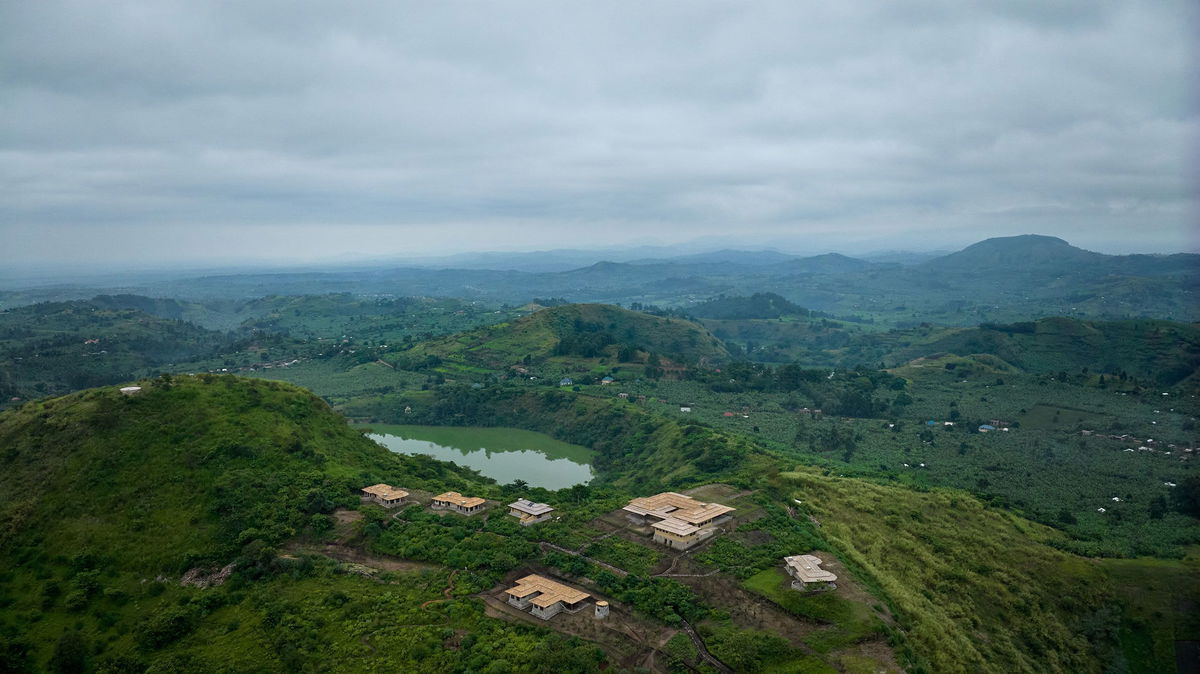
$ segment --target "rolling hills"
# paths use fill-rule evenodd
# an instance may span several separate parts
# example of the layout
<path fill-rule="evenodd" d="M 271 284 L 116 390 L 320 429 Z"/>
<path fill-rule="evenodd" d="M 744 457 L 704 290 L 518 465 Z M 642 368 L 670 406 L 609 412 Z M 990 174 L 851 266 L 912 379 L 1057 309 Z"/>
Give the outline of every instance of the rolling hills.
<path fill-rule="evenodd" d="M 994 356 L 1021 370 L 1035 373 L 1088 372 L 1116 377 L 1132 376 L 1163 387 L 1195 385 L 1200 368 L 1200 327 L 1193 324 L 1149 320 L 1100 322 L 1055 317 L 1007 325 L 986 324 L 976 328 L 953 330 L 938 337 L 898 348 L 884 357 L 888 362 L 899 363 L 944 352 L 965 356 L 984 354 Z"/>
<path fill-rule="evenodd" d="M 204 329 L 182 320 L 159 317 L 138 309 L 125 308 L 99 298 L 98 302 L 78 301 L 29 305 L 0 312 L 0 397 L 7 401 L 11 397 L 28 398 L 118 382 L 142 375 L 147 369 L 168 363 L 183 362 L 213 355 L 229 342 L 224 334 Z"/>
<path fill-rule="evenodd" d="M 962 491 L 926 492 L 835 477 L 793 464 L 747 441 L 691 423 L 672 423 L 614 402 L 556 390 L 552 395 L 447 387 L 411 397 L 422 413 L 558 427 L 607 453 L 600 487 L 547 494 L 574 526 L 523 529 L 501 518 L 461 525 L 459 519 L 412 514 L 377 540 L 361 527 L 357 539 L 366 551 L 413 550 L 422 560 L 386 577 L 364 577 L 323 557 L 284 551 L 291 540 L 319 540 L 335 507 L 377 517 L 354 496 L 361 484 L 387 481 L 429 491 L 456 488 L 497 498 L 506 491 L 464 470 L 424 458 L 393 455 L 367 440 L 311 395 L 287 384 L 203 375 L 142 381 L 143 393 L 127 397 L 107 387 L 28 404 L 0 416 L 0 650 L 14 662 L 61 669 L 65 660 L 90 668 L 139 671 L 355 669 L 384 666 L 474 671 L 501 654 L 508 662 L 496 671 L 594 671 L 605 656 L 588 643 L 486 617 L 474 593 L 491 586 L 502 571 L 539 560 L 536 540 L 575 541 L 585 522 L 636 494 L 705 483 L 717 475 L 743 491 L 766 516 L 743 533 L 720 540 L 704 558 L 706 573 L 752 573 L 775 563 L 775 536 L 836 554 L 889 622 L 884 628 L 909 671 L 1093 671 L 1139 664 L 1139 643 L 1151 647 L 1145 663 L 1161 663 L 1172 635 L 1188 633 L 1164 604 L 1195 593 L 1190 583 L 1172 597 L 1128 593 L 1146 617 L 1126 625 L 1109 567 L 1055 549 L 1063 534 L 985 505 Z M 821 672 L 823 654 L 844 653 L 853 624 L 821 610 L 818 604 L 790 608 L 835 626 L 821 638 L 845 640 L 794 655 Z M 731 659 L 742 649 L 722 640 L 732 627 L 720 597 L 708 595 L 686 614 L 705 622 L 704 633 Z M 228 583 L 214 589 L 180 586 L 181 573 L 218 569 L 232 562 Z M 647 600 L 670 583 L 634 579 L 641 591 L 621 595 L 654 616 Z M 1128 563 L 1118 570 L 1126 586 L 1147 580 Z M 1186 563 L 1165 562 L 1172 577 L 1186 578 Z M 456 582 L 445 564 L 469 565 Z M 736 449 L 735 461 L 723 463 L 722 445 Z M 539 666 L 521 666 L 530 653 L 538 653 Z"/>
<path fill-rule="evenodd" d="M 520 305 L 534 297 L 561 296 L 573 302 L 646 303 L 685 308 L 716 296 L 772 292 L 811 310 L 875 320 L 894 326 L 930 321 L 956 325 L 1027 320 L 1055 313 L 1099 320 L 1143 317 L 1190 321 L 1200 319 L 1196 294 L 1200 286 L 1200 255 L 1185 253 L 1169 255 L 1109 255 L 1083 250 L 1055 237 L 1026 235 L 986 239 L 960 251 L 909 264 L 864 260 L 837 254 L 790 256 L 769 252 L 723 252 L 619 262 L 605 260 L 602 255 L 569 258 L 580 265 L 563 271 L 557 260 L 533 255 L 523 271 L 513 268 L 438 268 L 387 265 L 302 272 L 216 274 L 195 278 L 141 280 L 127 287 L 23 288 L 0 293 L 0 307 L 36 300 L 88 297 L 100 293 L 130 293 L 208 303 L 247 300 L 265 296 L 334 293 L 391 297 L 408 296 L 454 297 Z M 212 311 L 213 321 L 223 317 L 222 311 Z"/>
<path fill-rule="evenodd" d="M 653 355 L 684 363 L 711 362 L 727 359 L 729 354 L 721 343 L 701 326 L 682 319 L 654 316 L 610 305 L 570 304 L 544 309 L 515 320 L 420 344 L 393 359 L 398 363 L 409 363 L 422 359 L 436 359 L 445 367 L 498 371 L 521 365 L 605 360 L 610 363 L 646 363 Z"/>

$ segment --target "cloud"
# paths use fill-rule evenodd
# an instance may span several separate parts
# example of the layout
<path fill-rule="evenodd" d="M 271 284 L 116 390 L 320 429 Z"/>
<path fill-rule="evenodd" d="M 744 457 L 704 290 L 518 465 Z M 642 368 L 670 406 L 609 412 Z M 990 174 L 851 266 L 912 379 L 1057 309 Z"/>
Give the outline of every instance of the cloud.
<path fill-rule="evenodd" d="M 214 256 L 234 241 L 288 253 L 281 231 L 312 237 L 294 253 L 359 251 L 343 234 L 371 232 L 388 246 L 445 250 L 503 243 L 611 243 L 651 233 L 666 241 L 735 232 L 744 240 L 814 235 L 892 245 L 929 233 L 957 242 L 1003 233 L 1038 231 L 1101 247 L 1184 247 L 1200 212 L 1187 150 L 1200 144 L 1194 42 L 1187 34 L 1196 17 L 1186 2 L 1102 2 L 726 3 L 722 2 L 600 3 L 55 2 L 7 3 L 0 10 L 3 107 L 0 111 L 0 237 L 10 238 L 9 255 L 55 258 L 62 238 L 111 242 L 91 254 L 130 255 L 139 230 L 156 232 L 139 255 L 185 254 L 172 239 Z"/>

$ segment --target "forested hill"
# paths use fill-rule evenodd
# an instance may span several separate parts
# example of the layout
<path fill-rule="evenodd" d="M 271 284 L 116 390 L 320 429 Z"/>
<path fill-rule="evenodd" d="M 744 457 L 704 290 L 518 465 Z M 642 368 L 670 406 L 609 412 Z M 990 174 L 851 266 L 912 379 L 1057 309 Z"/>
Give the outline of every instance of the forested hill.
<path fill-rule="evenodd" d="M 1132 377 L 1165 387 L 1200 384 L 1200 328 L 1195 324 L 1149 320 L 1115 321 L 1083 321 L 1066 318 L 1046 318 L 1041 320 L 1008 324 L 984 324 L 977 328 L 954 330 L 927 341 L 916 342 L 900 348 L 887 356 L 888 362 L 901 363 L 917 358 L 947 352 L 963 356 L 981 354 L 996 356 L 1011 365 L 1028 372 L 1106 375 L 1110 377 Z"/>
<path fill-rule="evenodd" d="M 49 556 L 93 555 L 113 559 L 117 569 L 145 574 L 170 572 L 202 562 L 226 562 L 253 540 L 274 546 L 307 525 L 310 514 L 328 512 L 364 485 L 389 480 L 418 487 L 431 483 L 464 487 L 483 481 L 474 474 L 426 458 L 393 454 L 347 426 L 344 419 L 311 393 L 282 382 L 204 375 L 165 377 L 141 382 L 142 392 L 124 396 L 113 386 L 25 404 L 0 416 L 0 547 L 7 555 L 34 548 Z"/>
<path fill-rule="evenodd" d="M 775 293 L 756 293 L 748 297 L 740 296 L 720 296 L 694 306 L 687 310 L 691 315 L 701 318 L 726 320 L 765 319 L 778 318 L 782 316 L 808 316 L 810 312 Z"/>
<path fill-rule="evenodd" d="M 214 355 L 228 342 L 223 333 L 207 330 L 185 321 L 161 317 L 122 305 L 127 303 L 101 297 L 94 301 L 82 301 L 43 303 L 0 311 L 0 396 L 25 398 L 64 393 L 71 390 L 119 382 L 138 376 L 147 368 L 174 362 L 184 362 Z"/>
<path fill-rule="evenodd" d="M 423 343 L 401 358 L 408 359 L 429 357 L 486 368 L 502 369 L 515 364 L 537 362 L 556 357 L 590 359 L 604 357 L 617 361 L 645 360 L 648 354 L 686 363 L 722 361 L 730 357 L 723 344 L 700 325 L 683 319 L 655 316 L 610 305 L 588 304 L 568 304 L 541 310 L 517 320 Z"/>

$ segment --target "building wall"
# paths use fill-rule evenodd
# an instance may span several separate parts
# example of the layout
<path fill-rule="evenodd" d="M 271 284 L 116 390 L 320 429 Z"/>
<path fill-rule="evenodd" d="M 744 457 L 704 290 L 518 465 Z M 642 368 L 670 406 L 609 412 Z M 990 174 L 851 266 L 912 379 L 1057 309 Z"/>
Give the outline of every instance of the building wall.
<path fill-rule="evenodd" d="M 666 535 L 656 529 L 653 536 L 654 542 L 676 549 L 687 549 L 691 547 L 701 540 L 699 536 L 694 536 L 683 538 Z"/>
<path fill-rule="evenodd" d="M 531 613 L 540 619 L 547 620 L 561 612 L 562 608 L 562 602 L 557 602 L 543 609 L 537 606 L 532 606 Z"/>

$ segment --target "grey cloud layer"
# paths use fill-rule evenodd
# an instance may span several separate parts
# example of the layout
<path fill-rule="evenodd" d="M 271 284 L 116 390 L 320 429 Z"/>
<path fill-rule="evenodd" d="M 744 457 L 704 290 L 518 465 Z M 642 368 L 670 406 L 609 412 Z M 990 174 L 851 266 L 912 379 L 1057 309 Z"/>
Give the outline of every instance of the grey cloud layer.
<path fill-rule="evenodd" d="M 1200 139 L 1188 27 L 1196 18 L 1185 2 L 946 2 L 901 3 L 342 3 L 62 2 L 5 3 L 0 13 L 4 107 L 0 110 L 0 229 L 157 228 L 211 227 L 385 225 L 443 247 L 456 240 L 613 240 L 657 230 L 668 239 L 733 230 L 768 235 L 839 231 L 859 239 L 931 230 L 993 233 L 1040 231 L 1102 241 L 1159 239 L 1163 247 L 1184 247 L 1198 211 L 1188 152 Z"/>

